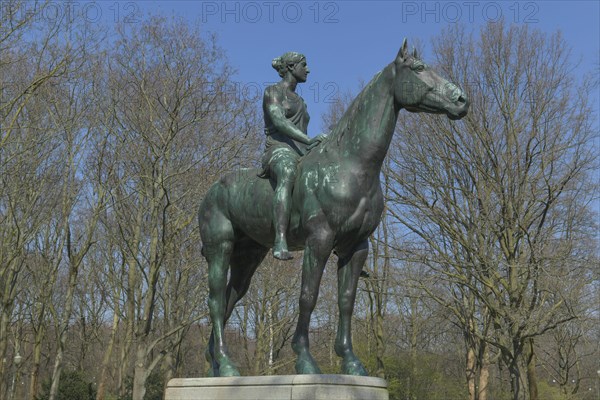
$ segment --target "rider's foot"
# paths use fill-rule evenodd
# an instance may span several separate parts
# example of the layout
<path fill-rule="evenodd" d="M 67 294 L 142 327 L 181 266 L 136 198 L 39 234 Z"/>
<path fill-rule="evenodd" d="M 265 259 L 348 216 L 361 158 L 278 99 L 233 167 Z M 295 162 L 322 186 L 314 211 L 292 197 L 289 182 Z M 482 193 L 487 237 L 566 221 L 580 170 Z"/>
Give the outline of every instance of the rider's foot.
<path fill-rule="evenodd" d="M 280 260 L 289 260 L 293 258 L 292 254 L 287 250 L 287 244 L 283 241 L 277 241 L 274 246 L 273 249 L 273 256 L 276 258 Z"/>

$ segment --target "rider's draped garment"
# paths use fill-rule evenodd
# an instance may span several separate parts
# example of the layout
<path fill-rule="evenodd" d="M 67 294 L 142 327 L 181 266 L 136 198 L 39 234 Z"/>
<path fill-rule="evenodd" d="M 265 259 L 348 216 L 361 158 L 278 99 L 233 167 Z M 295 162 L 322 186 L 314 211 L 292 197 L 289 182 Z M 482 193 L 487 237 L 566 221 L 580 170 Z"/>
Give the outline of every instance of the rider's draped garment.
<path fill-rule="evenodd" d="M 284 134 L 279 132 L 266 112 L 265 113 L 265 127 L 264 131 L 267 136 L 265 150 L 261 159 L 263 170 L 261 176 L 268 176 L 269 171 L 271 166 L 282 161 L 296 164 L 299 157 L 303 156 L 306 152 L 306 144 L 297 141 Z M 307 111 L 306 105 L 302 97 L 292 92 L 292 94 L 280 85 L 276 84 L 266 88 L 265 93 L 265 98 L 269 93 L 271 98 L 283 98 L 282 105 L 285 114 L 285 118 L 306 135 L 310 117 Z M 278 90 L 278 93 L 271 93 Z"/>

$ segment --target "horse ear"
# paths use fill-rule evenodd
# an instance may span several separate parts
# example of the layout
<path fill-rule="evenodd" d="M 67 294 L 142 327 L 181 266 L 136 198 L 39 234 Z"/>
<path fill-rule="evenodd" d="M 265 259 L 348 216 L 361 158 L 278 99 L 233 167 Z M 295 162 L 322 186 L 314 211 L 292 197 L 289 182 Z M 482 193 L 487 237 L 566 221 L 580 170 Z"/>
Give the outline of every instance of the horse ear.
<path fill-rule="evenodd" d="M 413 48 L 413 55 L 412 53 L 413 58 L 418 59 L 418 55 L 417 50 L 416 48 Z"/>
<path fill-rule="evenodd" d="M 398 53 L 396 58 L 399 59 L 405 59 L 407 54 L 407 48 L 408 48 L 407 44 L 407 40 L 408 39 L 404 38 L 403 43 Z"/>

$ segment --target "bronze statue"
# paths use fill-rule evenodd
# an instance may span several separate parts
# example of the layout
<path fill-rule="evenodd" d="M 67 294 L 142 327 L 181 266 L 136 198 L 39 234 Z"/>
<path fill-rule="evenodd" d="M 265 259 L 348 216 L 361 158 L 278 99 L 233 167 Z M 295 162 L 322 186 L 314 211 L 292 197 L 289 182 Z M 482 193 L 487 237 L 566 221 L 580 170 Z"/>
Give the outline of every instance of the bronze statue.
<path fill-rule="evenodd" d="M 309 322 L 317 300 L 321 278 L 327 260 L 333 251 L 338 257 L 338 292 L 339 322 L 334 351 L 342 358 L 342 374 L 367 375 L 366 370 L 353 352 L 351 337 L 351 320 L 359 277 L 368 253 L 368 238 L 378 225 L 383 209 L 383 201 L 379 178 L 380 170 L 391 140 L 399 111 L 403 108 L 409 111 L 443 114 L 454 120 L 465 116 L 469 105 L 465 95 L 458 87 L 441 78 L 417 57 L 416 52 L 409 54 L 405 40 L 395 60 L 378 73 L 354 100 L 327 138 L 300 158 L 295 174 L 287 235 L 289 250 L 304 250 L 299 315 L 291 347 L 297 355 L 296 372 L 303 374 L 321 373 L 309 350 Z M 204 255 L 209 265 L 209 309 L 213 327 L 207 352 L 214 376 L 234 376 L 240 374 L 227 353 L 223 329 L 236 304 L 246 293 L 255 270 L 276 242 L 272 207 L 276 185 L 271 169 L 270 179 L 257 177 L 260 171 L 249 169 L 234 172 L 223 177 L 212 186 L 200 206 L 199 219 Z M 299 129 L 298 142 L 306 145 L 311 142 L 303 137 L 305 132 Z"/>

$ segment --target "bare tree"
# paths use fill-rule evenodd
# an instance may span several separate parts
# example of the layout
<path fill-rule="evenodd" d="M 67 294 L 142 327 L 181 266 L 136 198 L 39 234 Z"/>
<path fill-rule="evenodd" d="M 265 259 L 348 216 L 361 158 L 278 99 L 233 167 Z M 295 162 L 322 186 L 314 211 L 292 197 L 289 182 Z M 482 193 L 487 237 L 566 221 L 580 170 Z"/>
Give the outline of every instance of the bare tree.
<path fill-rule="evenodd" d="M 8 223 L 2 225 L 3 236 L 0 276 L 3 303 L 0 327 L 0 359 L 6 357 L 7 333 L 15 298 L 21 290 L 28 294 L 27 284 L 18 277 L 24 271 L 31 273 L 27 278 L 41 278 L 41 273 L 50 273 L 43 278 L 47 285 L 34 302 L 26 301 L 36 319 L 31 322 L 36 328 L 30 396 L 35 396 L 39 369 L 40 347 L 47 329 L 36 322 L 44 320 L 47 303 L 39 302 L 50 298 L 59 268 L 65 260 L 73 266 L 67 298 L 71 298 L 77 279 L 77 270 L 90 244 L 79 243 L 79 238 L 72 228 L 72 221 L 80 187 L 76 178 L 79 157 L 77 153 L 83 148 L 80 130 L 84 128 L 85 110 L 89 103 L 84 101 L 79 88 L 84 86 L 77 74 L 81 72 L 86 53 L 93 46 L 94 36 L 64 17 L 53 20 L 40 17 L 42 8 L 36 7 L 28 12 L 22 12 L 26 2 L 10 1 L 4 4 L 0 21 L 0 39 L 3 78 L 0 108 L 0 169 L 2 173 L 2 185 L 0 189 L 0 218 Z M 57 385 L 60 374 L 67 322 L 63 322 L 64 334 L 60 336 L 54 376 Z M 68 303 L 62 320 L 69 321 L 71 307 Z M 75 32 L 84 34 L 84 40 L 74 36 Z M 3 375 L 4 362 L 0 367 L 0 375 Z M 32 266 L 49 266 L 38 270 Z M 4 391 L 0 379 L 0 394 Z"/>
<path fill-rule="evenodd" d="M 384 216 L 376 231 L 370 238 L 372 253 L 366 268 L 369 276 L 364 280 L 368 299 L 368 310 L 371 329 L 375 339 L 376 367 L 375 374 L 381 378 L 385 378 L 385 370 L 384 359 L 386 347 L 386 335 L 384 329 L 384 320 L 388 306 L 388 302 L 390 281 L 389 277 L 392 266 L 392 258 L 390 249 L 393 235 L 389 226 L 389 218 L 387 218 L 387 200 L 384 199 Z M 382 172 L 384 184 L 384 196 L 387 199 L 389 179 L 389 164 L 387 160 Z"/>
<path fill-rule="evenodd" d="M 589 364 L 590 360 L 597 360 L 599 351 L 593 332 L 597 319 L 592 316 L 598 310 L 593 307 L 595 302 L 594 297 L 598 294 L 591 287 L 588 293 L 584 292 L 576 293 L 580 303 L 578 310 L 581 318 L 563 324 L 536 340 L 536 351 L 538 355 L 538 361 L 548 380 L 557 386 L 564 398 L 577 398 L 584 395 L 589 389 L 589 381 L 593 382 L 598 378 L 594 375 L 597 367 Z"/>
<path fill-rule="evenodd" d="M 63 367 L 70 321 L 73 315 L 75 294 L 79 281 L 79 276 L 84 264 L 84 259 L 94 242 L 99 218 L 108 200 L 107 191 L 100 185 L 88 184 L 78 175 L 85 169 L 85 157 L 89 150 L 91 135 L 97 132 L 99 121 L 95 118 L 98 108 L 94 98 L 93 85 L 88 84 L 98 72 L 96 67 L 99 32 L 92 32 L 85 23 L 80 27 L 69 25 L 66 31 L 67 37 L 79 34 L 86 38 L 72 54 L 69 63 L 70 68 L 68 73 L 64 75 L 60 82 L 52 86 L 45 97 L 47 108 L 46 113 L 52 121 L 52 124 L 61 138 L 62 158 L 61 195 L 61 207 L 60 214 L 62 219 L 59 223 L 63 246 L 64 262 L 68 269 L 66 289 L 62 312 L 57 323 L 57 353 L 55 358 L 49 395 L 50 400 L 57 398 L 60 379 Z"/>
<path fill-rule="evenodd" d="M 533 339 L 579 316 L 571 296 L 590 282 L 579 278 L 590 265 L 589 243 L 593 237 L 589 203 L 594 182 L 589 179 L 594 163 L 592 112 L 589 100 L 590 88 L 587 82 L 576 83 L 572 59 L 560 34 L 546 35 L 528 28 L 495 23 L 484 26 L 478 41 L 458 27 L 451 28 L 434 42 L 439 66 L 453 81 L 468 88 L 472 103 L 470 112 L 463 122 L 455 123 L 429 116 L 403 117 L 400 125 L 401 137 L 396 164 L 392 198 L 396 206 L 395 218 L 409 230 L 415 242 L 408 253 L 414 260 L 426 264 L 434 273 L 431 279 L 442 279 L 449 284 L 448 297 L 435 297 L 448 307 L 470 336 L 495 347 L 510 373 L 512 397 L 516 400 L 522 397 L 523 384 L 529 382 L 529 398 L 535 399 L 535 378 L 523 364 L 532 361 Z"/>
<path fill-rule="evenodd" d="M 45 145 L 45 139 L 39 136 L 36 123 L 42 119 L 27 111 L 39 90 L 51 80 L 65 74 L 71 49 L 58 49 L 51 43 L 62 31 L 63 25 L 59 23 L 48 25 L 40 38 L 33 39 L 25 34 L 35 26 L 39 25 L 36 13 L 21 13 L 24 1 L 11 0 L 2 5 L 3 11 L 0 17 L 0 69 L 1 73 L 0 90 L 0 208 L 0 297 L 2 305 L 0 312 L 0 359 L 6 359 L 8 350 L 9 330 L 16 297 L 20 289 L 21 275 L 24 270 L 27 244 L 32 240 L 47 214 L 47 208 L 42 199 L 40 189 L 49 184 L 48 176 L 37 172 L 53 151 Z M 5 396 L 5 369 L 9 364 L 2 362 L 0 366 L 0 395 Z"/>
<path fill-rule="evenodd" d="M 287 347 L 292 337 L 297 309 L 296 301 L 298 293 L 300 275 L 298 273 L 298 262 L 286 263 L 273 259 L 265 259 L 254 276 L 252 284 L 242 302 L 235 312 L 231 322 L 232 327 L 239 323 L 242 345 L 244 352 L 243 357 L 246 361 L 242 367 L 254 375 L 272 375 L 282 370 L 287 372 L 295 360 L 292 354 L 286 353 Z"/>
<path fill-rule="evenodd" d="M 254 109 L 240 99 L 226 93 L 232 72 L 212 39 L 203 39 L 199 30 L 180 21 L 153 18 L 120 33 L 109 67 L 108 86 L 111 92 L 111 102 L 107 105 L 115 120 L 111 128 L 114 172 L 109 182 L 114 216 L 114 232 L 118 234 L 123 267 L 127 275 L 123 283 L 126 344 L 122 354 L 125 362 L 131 350 L 134 363 L 133 398 L 141 400 L 145 392 L 145 383 L 151 372 L 168 356 L 169 369 L 173 368 L 173 352 L 181 342 L 182 331 L 203 315 L 198 315 L 200 297 L 191 295 L 189 286 L 180 286 L 190 278 L 190 271 L 199 267 L 198 238 L 194 229 L 196 205 L 207 185 L 204 181 L 220 169 L 231 169 L 244 162 L 244 153 L 255 151 L 254 145 L 244 141 L 244 137 L 254 132 Z M 184 263 L 179 258 L 187 252 L 187 257 Z"/>
<path fill-rule="evenodd" d="M 0 323 L 0 359 L 16 360 L 0 365 L 0 397 L 15 397 L 11 378 L 18 378 L 26 368 L 30 370 L 29 399 L 38 398 L 41 379 L 49 377 L 48 397 L 56 398 L 64 367 L 83 368 L 91 363 L 90 354 L 102 354 L 95 372 L 99 375 L 98 399 L 104 398 L 109 390 L 111 370 L 122 395 L 126 384 L 125 375 L 133 373 L 133 397 L 141 400 L 148 375 L 160 365 L 165 380 L 182 371 L 182 342 L 192 323 L 203 318 L 205 307 L 205 275 L 196 223 L 197 203 L 211 182 L 224 171 L 254 164 L 263 139 L 257 124 L 257 107 L 238 96 L 232 81 L 233 72 L 214 40 L 186 22 L 151 17 L 142 24 L 121 29 L 116 39 L 101 48 L 97 36 L 83 20 L 50 21 L 22 11 L 22 1 L 4 2 L 0 30 L 1 68 L 0 141 L 0 289 L 2 304 Z M 284 292 L 275 292 L 269 307 L 267 368 L 274 370 L 280 342 L 286 343 L 285 323 L 289 315 Z M 92 348 L 99 343 L 106 344 L 105 349 Z M 40 13 L 44 6 L 32 9 Z"/>

